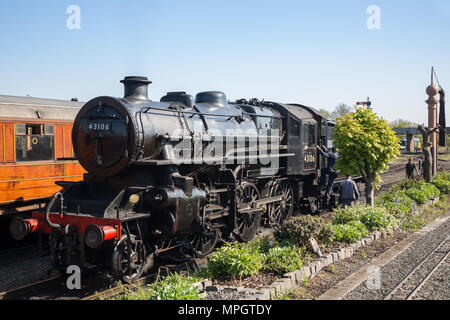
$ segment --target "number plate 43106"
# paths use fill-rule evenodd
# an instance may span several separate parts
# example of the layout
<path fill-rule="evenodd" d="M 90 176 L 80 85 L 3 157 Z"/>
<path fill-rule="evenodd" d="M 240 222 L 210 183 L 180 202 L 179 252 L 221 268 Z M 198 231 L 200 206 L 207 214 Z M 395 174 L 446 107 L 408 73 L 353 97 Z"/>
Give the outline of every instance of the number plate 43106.
<path fill-rule="evenodd" d="M 111 123 L 101 122 L 91 122 L 89 125 L 89 129 L 93 131 L 110 131 L 111 129 Z"/>

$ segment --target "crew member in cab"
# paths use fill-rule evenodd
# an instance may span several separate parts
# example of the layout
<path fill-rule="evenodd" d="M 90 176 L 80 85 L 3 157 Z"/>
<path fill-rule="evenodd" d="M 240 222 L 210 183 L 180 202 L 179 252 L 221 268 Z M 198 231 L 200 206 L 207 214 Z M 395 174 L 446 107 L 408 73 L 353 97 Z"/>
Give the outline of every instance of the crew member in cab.
<path fill-rule="evenodd" d="M 328 184 L 326 190 L 326 196 L 329 200 L 334 183 L 334 182 L 338 175 L 338 172 L 334 170 L 334 167 L 338 158 L 338 150 L 334 147 L 331 148 L 331 152 L 324 146 L 317 146 L 317 148 L 322 155 L 328 160 L 327 163 L 327 168 L 326 173 L 328 176 Z"/>

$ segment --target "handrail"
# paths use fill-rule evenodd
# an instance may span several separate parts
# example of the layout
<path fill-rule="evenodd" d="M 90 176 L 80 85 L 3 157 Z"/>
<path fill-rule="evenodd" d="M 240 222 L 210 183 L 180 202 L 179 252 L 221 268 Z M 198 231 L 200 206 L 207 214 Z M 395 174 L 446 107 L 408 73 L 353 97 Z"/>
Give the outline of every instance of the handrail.
<path fill-rule="evenodd" d="M 238 118 L 242 116 L 240 115 L 230 115 L 218 114 L 206 113 L 190 111 L 180 110 L 174 110 L 155 107 L 142 107 L 141 112 L 145 113 L 149 111 L 150 110 L 155 110 L 169 112 L 176 112 L 195 115 L 210 116 L 224 117 L 231 118 Z M 271 118 L 281 119 L 284 117 L 280 116 L 262 115 L 249 113 L 245 112 L 242 112 L 242 115 Z"/>

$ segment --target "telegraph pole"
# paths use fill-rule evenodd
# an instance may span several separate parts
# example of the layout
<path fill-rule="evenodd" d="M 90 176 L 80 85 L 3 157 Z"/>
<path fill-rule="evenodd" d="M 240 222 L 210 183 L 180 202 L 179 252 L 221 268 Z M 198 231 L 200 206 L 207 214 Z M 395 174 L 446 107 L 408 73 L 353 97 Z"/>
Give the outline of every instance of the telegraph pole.
<path fill-rule="evenodd" d="M 431 85 L 427 87 L 426 92 L 430 98 L 426 102 L 428 105 L 428 125 L 429 129 L 434 129 L 437 125 L 437 105 L 439 101 L 436 96 L 439 92 L 439 87 L 434 84 L 434 67 L 432 67 L 431 78 Z M 431 149 L 432 159 L 432 175 L 434 176 L 437 171 L 437 141 L 438 135 L 435 131 L 430 138 L 432 145 Z"/>

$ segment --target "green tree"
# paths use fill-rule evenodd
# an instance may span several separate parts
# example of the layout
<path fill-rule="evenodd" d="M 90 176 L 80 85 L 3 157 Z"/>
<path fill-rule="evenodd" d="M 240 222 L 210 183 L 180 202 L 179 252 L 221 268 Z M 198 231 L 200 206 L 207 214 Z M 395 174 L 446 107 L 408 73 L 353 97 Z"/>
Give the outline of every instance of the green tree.
<path fill-rule="evenodd" d="M 364 107 L 355 107 L 356 111 L 340 117 L 336 121 L 336 126 L 334 135 L 335 145 L 339 151 L 339 158 L 335 167 L 343 173 L 347 173 L 353 175 L 360 175 L 364 178 L 367 204 L 374 206 L 374 189 L 377 188 L 380 181 L 380 173 L 386 171 L 389 167 L 389 162 L 393 161 L 400 154 L 399 149 L 399 141 L 391 127 L 386 121 L 373 112 L 372 108 Z"/>
<path fill-rule="evenodd" d="M 351 111 L 352 113 L 352 108 L 349 106 L 343 103 L 342 103 L 338 105 L 332 113 L 331 115 L 332 119 L 338 119 L 336 118 L 349 114 Z"/>
<path fill-rule="evenodd" d="M 328 111 L 328 110 L 321 108 L 323 109 L 319 109 L 319 113 L 325 118 L 329 120 L 333 120 L 331 116 L 331 112 Z"/>
<path fill-rule="evenodd" d="M 351 112 L 352 110 L 353 109 L 349 106 L 343 103 L 340 103 L 339 105 L 335 107 L 333 111 L 329 111 L 323 108 L 318 111 L 327 119 L 330 120 L 334 120 L 339 117 L 347 114 Z"/>

